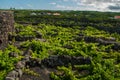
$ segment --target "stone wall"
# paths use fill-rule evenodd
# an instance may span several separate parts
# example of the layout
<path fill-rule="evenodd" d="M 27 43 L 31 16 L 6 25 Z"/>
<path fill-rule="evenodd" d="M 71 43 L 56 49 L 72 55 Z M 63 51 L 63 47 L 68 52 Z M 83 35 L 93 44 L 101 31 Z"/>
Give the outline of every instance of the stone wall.
<path fill-rule="evenodd" d="M 8 42 L 8 35 L 11 31 L 12 34 L 14 31 L 14 19 L 13 12 L 11 11 L 0 11 L 0 49 L 2 49 L 5 45 L 6 47 L 6 45 Z"/>

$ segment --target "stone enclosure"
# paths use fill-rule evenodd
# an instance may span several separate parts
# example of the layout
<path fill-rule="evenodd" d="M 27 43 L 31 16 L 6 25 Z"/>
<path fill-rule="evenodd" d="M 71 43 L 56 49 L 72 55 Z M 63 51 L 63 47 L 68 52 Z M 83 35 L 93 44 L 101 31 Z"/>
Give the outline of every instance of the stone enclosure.
<path fill-rule="evenodd" d="M 13 12 L 11 11 L 0 11 L 0 49 L 2 49 L 5 45 L 6 47 L 6 45 L 8 42 L 8 37 L 9 33 L 13 33 L 14 31 L 14 19 Z"/>

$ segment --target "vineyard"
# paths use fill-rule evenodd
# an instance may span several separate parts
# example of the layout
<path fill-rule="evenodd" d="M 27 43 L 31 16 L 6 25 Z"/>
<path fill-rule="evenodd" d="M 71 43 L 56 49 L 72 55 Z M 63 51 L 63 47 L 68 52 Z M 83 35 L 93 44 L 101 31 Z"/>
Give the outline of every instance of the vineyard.
<path fill-rule="evenodd" d="M 59 16 L 59 19 L 55 17 L 57 19 L 59 23 L 55 22 L 53 18 L 53 22 L 47 22 L 50 24 L 46 24 L 47 17 L 45 17 L 41 19 L 46 19 L 42 22 L 38 22 L 40 23 L 34 24 L 34 22 L 38 20 L 34 20 L 32 24 L 31 21 L 27 20 L 28 18 L 24 18 L 24 14 L 21 15 L 20 16 L 16 10 L 14 13 L 16 23 L 14 25 L 15 29 L 15 33 L 9 33 L 9 42 L 8 46 L 4 49 L 0 51 L 0 80 L 120 80 L 120 35 L 119 24 L 116 24 L 115 29 L 114 28 L 115 23 L 117 23 L 120 21 L 115 20 L 115 22 L 111 23 L 106 20 L 103 21 L 107 21 L 105 23 L 101 23 L 100 19 L 99 21 L 98 19 L 98 23 L 91 20 L 93 22 L 87 22 L 83 20 L 83 24 L 79 20 L 80 24 L 73 24 L 76 23 L 71 21 L 71 25 L 66 23 L 62 23 L 63 16 Z M 24 20 L 25 23 L 20 23 Z M 33 20 L 32 19 L 30 16 L 29 19 Z M 75 17 L 72 16 L 74 20 Z M 70 22 L 68 21 L 66 19 L 66 22 Z M 40 19 L 41 18 L 36 18 L 36 19 Z M 48 16 L 48 20 L 50 19 Z M 61 22 L 59 22 L 60 18 Z M 63 15 L 67 16 L 66 14 Z M 105 14 L 107 13 L 102 13 Z M 111 15 L 113 14 L 112 12 Z M 102 17 L 101 20 L 103 19 Z"/>

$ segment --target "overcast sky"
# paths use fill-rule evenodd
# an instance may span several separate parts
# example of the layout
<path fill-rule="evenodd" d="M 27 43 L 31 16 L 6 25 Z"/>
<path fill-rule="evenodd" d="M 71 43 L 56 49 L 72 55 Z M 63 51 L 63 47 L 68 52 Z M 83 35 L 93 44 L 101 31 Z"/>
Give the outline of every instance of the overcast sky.
<path fill-rule="evenodd" d="M 120 12 L 120 0 L 0 0 L 0 9 L 9 9 L 11 7 L 18 9 L 40 9 L 55 10 L 85 10 L 100 11 L 115 11 Z"/>

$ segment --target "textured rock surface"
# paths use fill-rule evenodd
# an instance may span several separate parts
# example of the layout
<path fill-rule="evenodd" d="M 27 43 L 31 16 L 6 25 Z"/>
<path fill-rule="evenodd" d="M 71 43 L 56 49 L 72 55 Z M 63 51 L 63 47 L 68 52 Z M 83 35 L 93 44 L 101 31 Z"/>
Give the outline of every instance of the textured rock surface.
<path fill-rule="evenodd" d="M 12 32 L 10 33 L 14 32 L 14 19 L 13 12 L 11 11 L 0 11 L 0 49 L 2 49 L 8 42 L 8 33 L 9 33 Z"/>

